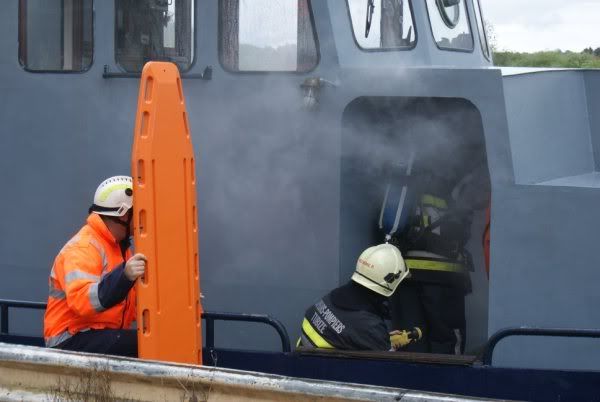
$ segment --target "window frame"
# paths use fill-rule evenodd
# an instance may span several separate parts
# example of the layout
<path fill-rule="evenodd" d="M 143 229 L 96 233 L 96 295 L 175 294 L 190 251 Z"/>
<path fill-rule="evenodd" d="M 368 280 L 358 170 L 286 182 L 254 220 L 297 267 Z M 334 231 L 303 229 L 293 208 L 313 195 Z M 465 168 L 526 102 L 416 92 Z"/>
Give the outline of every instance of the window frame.
<path fill-rule="evenodd" d="M 415 38 L 413 44 L 410 46 L 399 47 L 385 48 L 363 48 L 358 42 L 352 21 L 352 17 L 350 9 L 349 0 L 345 0 L 347 13 L 349 19 L 350 27 L 352 34 L 353 40 L 356 46 L 360 51 L 368 53 L 377 52 L 395 52 L 399 51 L 402 52 L 406 51 L 410 51 L 416 48 L 419 39 L 418 30 L 414 15 L 413 0 L 407 0 L 409 3 L 409 8 L 411 12 L 411 16 Z"/>
<path fill-rule="evenodd" d="M 251 75 L 270 74 L 282 74 L 303 75 L 311 73 L 319 67 L 321 60 L 321 55 L 319 39 L 317 32 L 317 28 L 313 13 L 312 0 L 306 0 L 307 2 L 309 18 L 315 43 L 316 53 L 316 60 L 314 66 L 309 70 L 304 71 L 290 70 L 238 70 L 233 70 L 224 64 L 221 49 L 221 41 L 223 37 L 223 31 L 221 21 L 221 11 L 220 6 L 218 6 L 217 17 L 217 54 L 218 60 L 221 67 L 225 72 L 236 74 L 247 74 Z M 238 57 L 239 55 L 239 42 L 238 44 Z M 238 28 L 238 36 L 239 34 L 239 26 Z"/>
<path fill-rule="evenodd" d="M 452 21 L 450 21 L 450 19 L 445 9 L 446 5 L 445 7 L 442 0 L 436 0 L 436 4 L 443 21 L 449 29 L 453 29 L 457 26 L 461 16 L 460 15 L 460 3 L 453 6 L 457 7 L 457 15 L 456 22 Z"/>
<path fill-rule="evenodd" d="M 481 6 L 481 0 L 473 0 L 473 6 L 479 8 L 474 10 L 475 14 L 475 17 L 480 38 L 480 42 L 484 56 L 488 61 L 492 61 L 492 54 L 491 49 L 487 35 L 486 25 Z M 481 21 L 481 26 L 484 32 L 480 32 L 479 26 L 479 22 L 477 18 L 477 12 L 479 9 L 479 14 Z M 485 41 L 485 48 L 483 47 L 484 43 Z M 481 38 L 483 38 L 483 43 L 481 39 Z"/>
<path fill-rule="evenodd" d="M 68 70 L 32 69 L 28 67 L 21 57 L 21 44 L 26 41 L 28 25 L 26 11 L 23 10 L 22 4 L 26 4 L 26 0 L 18 0 L 18 18 L 17 22 L 18 26 L 18 34 L 17 59 L 20 66 L 23 70 L 29 73 L 54 74 L 82 74 L 91 70 L 95 62 L 95 34 L 96 20 L 95 4 L 94 0 L 90 0 L 92 13 L 91 18 L 91 43 L 92 51 L 89 65 L 85 68 L 78 70 Z M 64 25 L 64 13 L 61 17 L 61 21 Z M 25 19 L 21 14 L 25 12 Z M 23 46 L 28 46 L 25 42 Z"/>
<path fill-rule="evenodd" d="M 471 24 L 470 18 L 470 14 L 468 9 L 467 0 L 459 0 L 464 4 L 465 10 L 465 15 L 467 19 L 467 23 L 469 28 L 469 31 L 472 42 L 472 46 L 471 50 L 467 49 L 452 48 L 446 47 L 441 47 L 436 40 L 431 17 L 427 3 L 427 0 L 424 0 L 425 6 L 427 13 L 429 25 L 433 40 L 439 50 L 446 51 L 464 53 L 474 53 L 475 49 L 475 41 Z M 438 9 L 436 3 L 435 9 Z M 444 19 L 443 18 L 440 14 L 440 18 Z M 437 0 L 432 0 L 436 1 L 437 4 Z"/>
<path fill-rule="evenodd" d="M 188 68 L 184 70 L 178 68 L 180 74 L 187 73 L 191 71 L 195 66 L 197 59 L 197 37 L 196 33 L 198 24 L 197 17 L 197 0 L 190 0 L 190 4 L 193 6 L 192 25 L 193 26 L 191 38 L 193 38 L 193 44 L 191 47 L 193 54 Z M 119 69 L 121 73 L 130 74 L 141 74 L 143 70 L 137 71 L 129 71 L 125 69 L 117 59 L 116 55 L 118 46 L 117 41 L 116 29 L 117 27 L 117 2 L 120 0 L 114 0 L 113 36 L 114 36 L 113 51 L 114 65 Z M 178 65 L 172 61 L 168 62 Z"/>

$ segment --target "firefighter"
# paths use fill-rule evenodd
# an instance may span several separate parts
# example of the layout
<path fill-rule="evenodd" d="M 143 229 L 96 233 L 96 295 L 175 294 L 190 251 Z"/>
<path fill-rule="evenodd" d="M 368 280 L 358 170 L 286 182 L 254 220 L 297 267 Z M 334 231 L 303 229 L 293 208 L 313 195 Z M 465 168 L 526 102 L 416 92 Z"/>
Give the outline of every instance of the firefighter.
<path fill-rule="evenodd" d="M 486 225 L 482 237 L 482 244 L 484 252 L 484 258 L 486 273 L 489 280 L 490 268 L 490 236 L 491 214 L 491 203 L 486 210 Z"/>
<path fill-rule="evenodd" d="M 409 343 L 413 336 L 407 331 L 388 331 L 385 319 L 388 315 L 385 302 L 394 292 L 398 286 L 409 274 L 400 252 L 394 245 L 382 244 L 366 249 L 358 258 L 355 271 L 348 283 L 331 291 L 306 311 L 302 324 L 301 335 L 296 347 L 307 348 L 319 348 L 353 350 L 388 351 L 393 348 L 401 347 L 403 343 Z"/>
<path fill-rule="evenodd" d="M 473 270 L 470 254 L 465 246 L 470 237 L 470 230 L 474 211 L 485 208 L 489 195 L 489 179 L 485 165 L 478 165 L 466 174 L 454 176 L 433 171 L 422 166 L 413 166 L 414 155 L 410 156 L 405 164 L 396 167 L 394 176 L 388 184 L 379 218 L 379 228 L 384 232 L 386 240 L 397 246 L 405 257 L 405 262 L 411 273 L 411 278 L 403 283 L 402 287 L 390 300 L 392 322 L 395 327 L 419 327 L 423 333 L 422 340 L 407 346 L 406 351 L 448 354 L 464 354 L 466 337 L 465 296 L 472 291 L 469 272 Z"/>
<path fill-rule="evenodd" d="M 140 253 L 132 256 L 130 238 L 133 199 L 132 180 L 127 176 L 113 176 L 100 183 L 95 193 L 93 205 L 89 208 L 87 222 L 75 236 L 68 241 L 55 258 L 49 278 L 49 295 L 44 320 L 44 335 L 46 346 L 61 349 L 137 357 L 137 332 L 131 329 L 136 316 L 134 283 L 144 273 L 146 257 Z"/>

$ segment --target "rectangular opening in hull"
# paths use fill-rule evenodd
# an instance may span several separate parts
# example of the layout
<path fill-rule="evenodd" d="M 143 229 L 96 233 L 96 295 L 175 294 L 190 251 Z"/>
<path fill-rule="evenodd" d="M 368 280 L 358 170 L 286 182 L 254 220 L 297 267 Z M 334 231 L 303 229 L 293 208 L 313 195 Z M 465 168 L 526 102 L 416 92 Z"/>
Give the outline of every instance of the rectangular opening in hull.
<path fill-rule="evenodd" d="M 409 330 L 417 326 L 423 333 L 422 339 L 408 345 L 402 351 L 455 354 L 474 353 L 487 341 L 488 280 L 482 242 L 490 196 L 490 183 L 481 116 L 473 104 L 463 99 L 439 98 L 362 97 L 356 99 L 346 107 L 343 117 L 340 205 L 340 279 L 349 278 L 355 266 L 356 257 L 367 247 L 388 241 L 399 248 L 411 273 L 410 277 L 401 283 L 390 299 L 391 329 Z"/>

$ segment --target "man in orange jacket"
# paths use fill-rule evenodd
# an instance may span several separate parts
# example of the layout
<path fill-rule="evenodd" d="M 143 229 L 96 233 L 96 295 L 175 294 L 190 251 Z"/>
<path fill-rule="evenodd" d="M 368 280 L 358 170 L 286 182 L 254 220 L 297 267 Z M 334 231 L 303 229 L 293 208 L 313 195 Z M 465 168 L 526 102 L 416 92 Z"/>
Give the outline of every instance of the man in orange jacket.
<path fill-rule="evenodd" d="M 145 272 L 145 256 L 141 254 L 131 255 L 130 232 L 131 228 L 133 195 L 131 178 L 127 176 L 114 176 L 103 181 L 96 190 L 93 204 L 90 208 L 87 222 L 75 236 L 67 242 L 55 259 L 49 278 L 49 297 L 44 319 L 44 335 L 46 346 L 61 349 L 137 357 L 137 332 L 131 329 L 136 317 L 134 282 Z"/>

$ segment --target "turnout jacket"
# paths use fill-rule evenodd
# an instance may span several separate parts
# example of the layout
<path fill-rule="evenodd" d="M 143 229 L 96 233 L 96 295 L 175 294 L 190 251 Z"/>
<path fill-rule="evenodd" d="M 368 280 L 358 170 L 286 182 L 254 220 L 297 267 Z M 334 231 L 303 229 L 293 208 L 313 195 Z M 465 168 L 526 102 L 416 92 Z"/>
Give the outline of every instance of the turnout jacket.
<path fill-rule="evenodd" d="M 131 250 L 124 244 L 118 244 L 98 214 L 93 213 L 88 216 L 86 225 L 71 239 L 64 246 L 55 259 L 49 278 L 49 295 L 44 320 L 44 335 L 46 346 L 51 347 L 57 346 L 77 333 L 91 329 L 129 329 L 136 316 L 134 282 L 129 281 L 124 274 L 125 261 L 131 256 Z"/>
<path fill-rule="evenodd" d="M 386 314 L 386 309 L 383 303 L 386 299 L 382 296 L 351 281 L 349 283 L 333 290 L 312 306 L 306 310 L 298 346 L 310 348 L 331 348 L 347 350 L 370 350 L 389 351 L 391 347 L 389 333 L 385 322 Z"/>

